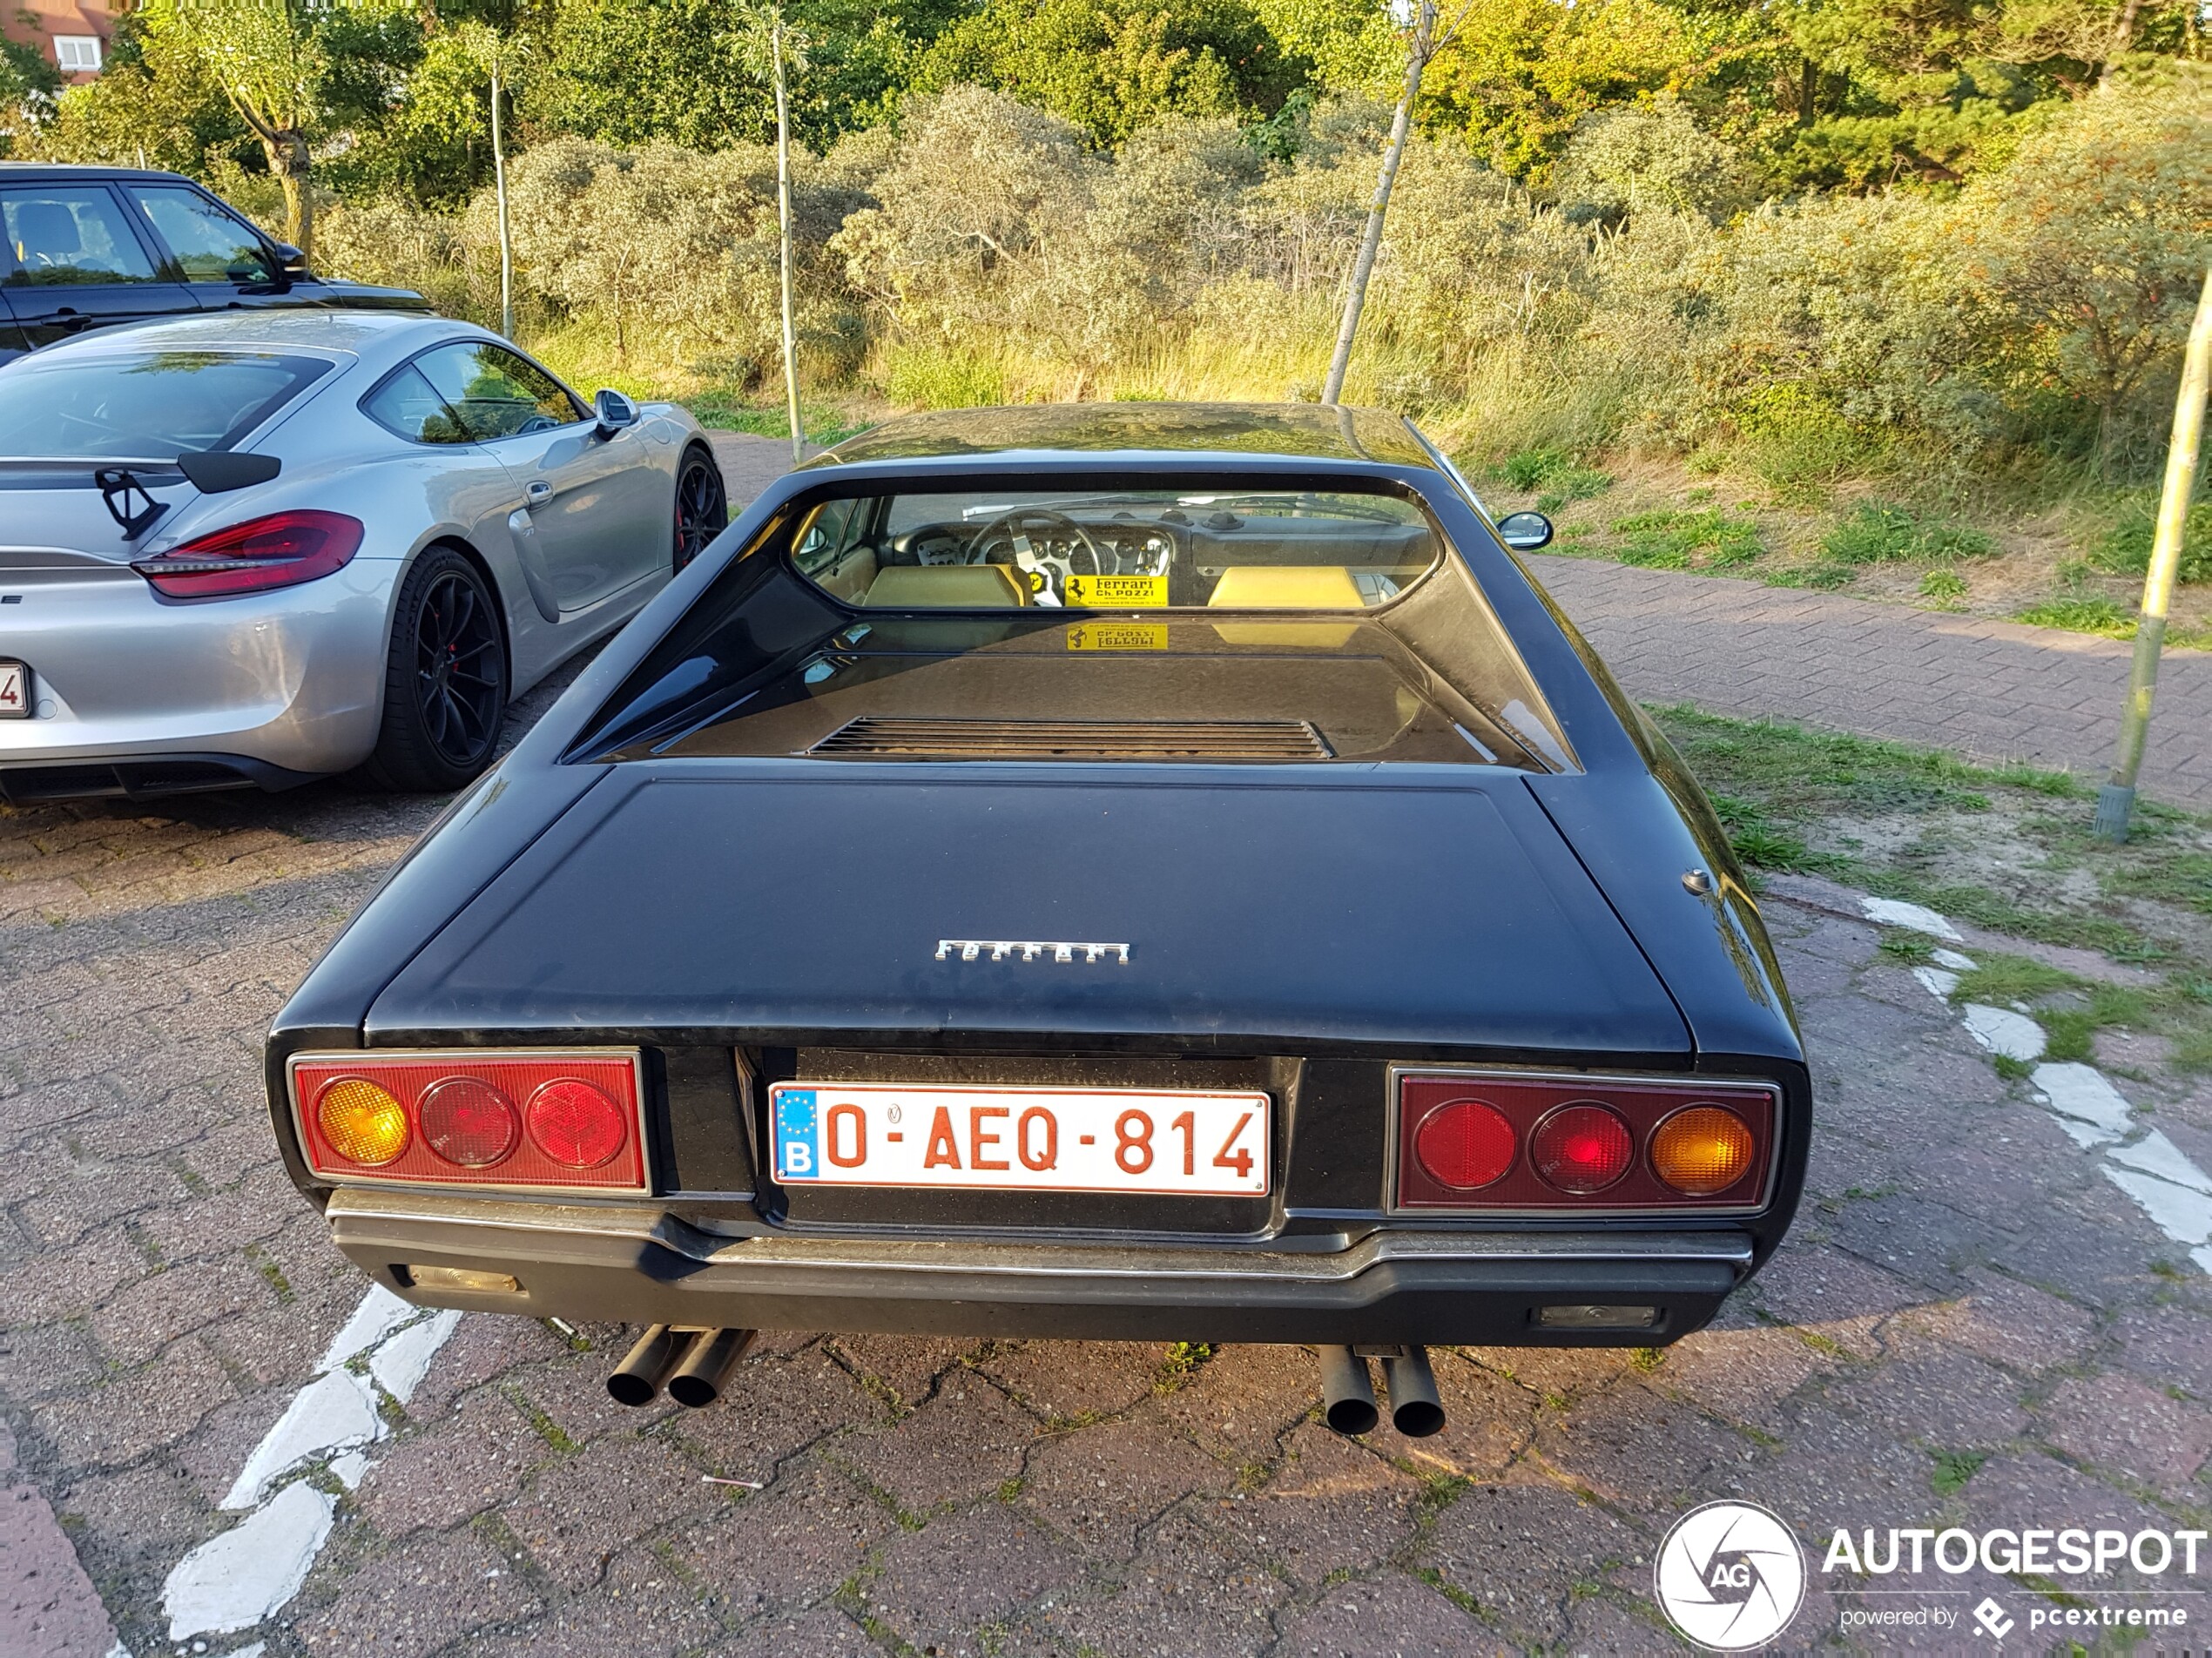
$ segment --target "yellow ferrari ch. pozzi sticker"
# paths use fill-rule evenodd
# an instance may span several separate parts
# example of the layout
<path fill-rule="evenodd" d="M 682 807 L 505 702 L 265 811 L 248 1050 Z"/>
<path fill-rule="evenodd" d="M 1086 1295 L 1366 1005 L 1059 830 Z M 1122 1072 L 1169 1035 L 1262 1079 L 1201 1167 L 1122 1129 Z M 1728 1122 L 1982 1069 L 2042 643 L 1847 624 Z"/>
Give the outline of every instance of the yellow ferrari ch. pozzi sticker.
<path fill-rule="evenodd" d="M 1095 623 L 1073 625 L 1067 630 L 1067 647 L 1069 651 L 1088 650 L 1165 650 L 1168 647 L 1168 628 L 1164 623 Z"/>
<path fill-rule="evenodd" d="M 1068 603 L 1072 605 L 1096 608 L 1164 608 L 1168 603 L 1168 578 L 1163 575 L 1070 575 L 1067 578 Z"/>

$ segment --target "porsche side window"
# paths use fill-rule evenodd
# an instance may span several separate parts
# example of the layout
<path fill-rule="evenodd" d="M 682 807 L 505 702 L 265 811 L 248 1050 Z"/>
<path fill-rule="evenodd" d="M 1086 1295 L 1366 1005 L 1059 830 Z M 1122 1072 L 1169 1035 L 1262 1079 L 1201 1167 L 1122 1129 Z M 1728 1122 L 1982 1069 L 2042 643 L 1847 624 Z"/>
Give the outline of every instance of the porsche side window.
<path fill-rule="evenodd" d="M 435 348 L 415 361 L 422 375 L 460 418 L 473 438 L 488 441 L 554 429 L 585 419 L 585 411 L 558 381 L 516 353 L 489 342 L 463 342 Z"/>
<path fill-rule="evenodd" d="M 463 421 L 412 364 L 388 377 L 361 403 L 363 412 L 387 429 L 407 441 L 433 444 L 459 444 L 472 441 Z"/>
<path fill-rule="evenodd" d="M 903 610 L 999 610 L 1041 606 L 1103 610 L 1189 608 L 1255 612 L 1360 611 L 1390 602 L 1433 565 L 1441 542 L 1420 507 L 1382 492 L 1291 488 L 1223 490 L 1149 489 L 974 494 L 922 493 L 834 503 L 819 509 L 792 545 L 797 570 L 841 602 L 867 608 Z"/>

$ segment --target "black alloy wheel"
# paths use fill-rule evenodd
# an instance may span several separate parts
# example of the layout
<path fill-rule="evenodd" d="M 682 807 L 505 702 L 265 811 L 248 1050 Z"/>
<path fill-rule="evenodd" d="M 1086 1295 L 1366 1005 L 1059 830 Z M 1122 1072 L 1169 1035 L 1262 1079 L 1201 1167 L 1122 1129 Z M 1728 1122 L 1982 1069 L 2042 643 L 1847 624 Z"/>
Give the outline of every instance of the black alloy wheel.
<path fill-rule="evenodd" d="M 679 464 L 674 504 L 674 570 L 680 573 L 728 524 L 728 506 L 725 486 L 710 451 L 696 444 L 687 448 Z"/>
<path fill-rule="evenodd" d="M 397 602 L 387 673 L 383 728 L 368 771 L 386 787 L 408 792 L 444 792 L 462 787 L 482 772 L 493 758 L 507 706 L 508 670 L 500 625 L 491 591 L 475 567 L 456 552 L 441 547 L 424 554 L 407 575 Z"/>

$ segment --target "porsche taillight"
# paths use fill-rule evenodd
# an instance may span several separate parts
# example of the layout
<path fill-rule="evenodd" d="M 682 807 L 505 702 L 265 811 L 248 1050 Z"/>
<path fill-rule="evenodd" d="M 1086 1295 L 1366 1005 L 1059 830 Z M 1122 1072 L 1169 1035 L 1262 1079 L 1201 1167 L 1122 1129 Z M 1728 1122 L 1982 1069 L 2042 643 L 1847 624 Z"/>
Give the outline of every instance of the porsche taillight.
<path fill-rule="evenodd" d="M 319 509 L 294 509 L 266 516 L 202 536 L 161 554 L 133 562 L 132 567 L 161 594 L 178 598 L 216 597 L 287 587 L 331 574 L 350 562 L 362 543 L 366 526 L 352 516 Z"/>
<path fill-rule="evenodd" d="M 1779 1117 L 1780 1093 L 1767 1083 L 1406 1069 L 1394 1073 L 1394 1208 L 1400 1210 L 1541 1211 L 1747 1210 L 1766 1202 Z"/>
<path fill-rule="evenodd" d="M 289 1065 L 291 1103 L 302 1154 L 311 1171 L 331 1178 L 516 1190 L 641 1191 L 647 1188 L 640 1105 L 639 1055 L 635 1050 L 368 1052 L 294 1055 Z"/>

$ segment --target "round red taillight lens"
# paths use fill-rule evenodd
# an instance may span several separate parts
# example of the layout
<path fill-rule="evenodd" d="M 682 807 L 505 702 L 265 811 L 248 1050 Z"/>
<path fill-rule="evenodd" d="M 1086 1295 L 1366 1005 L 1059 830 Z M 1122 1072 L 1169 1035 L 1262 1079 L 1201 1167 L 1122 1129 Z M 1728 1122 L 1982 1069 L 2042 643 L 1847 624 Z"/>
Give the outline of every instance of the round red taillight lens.
<path fill-rule="evenodd" d="M 1752 1168 L 1756 1142 L 1750 1129 L 1737 1114 L 1715 1105 L 1696 1105 L 1677 1112 L 1662 1122 L 1652 1136 L 1649 1150 L 1652 1169 L 1668 1186 L 1689 1196 L 1705 1196 L 1723 1192 L 1737 1183 Z"/>
<path fill-rule="evenodd" d="M 1531 1137 L 1531 1159 L 1541 1176 L 1554 1188 L 1574 1194 L 1592 1194 L 1611 1186 L 1627 1172 L 1634 1156 L 1634 1139 L 1623 1118 L 1609 1109 L 1594 1102 L 1563 1105 L 1545 1116 L 1537 1125 Z"/>
<path fill-rule="evenodd" d="M 1418 1127 L 1414 1138 L 1414 1156 L 1421 1169 L 1440 1184 L 1462 1191 L 1492 1185 L 1511 1168 L 1516 1153 L 1516 1136 L 1512 1124 L 1501 1111 L 1483 1102 L 1470 1099 L 1450 1102 L 1431 1111 Z"/>
<path fill-rule="evenodd" d="M 489 1168 L 504 1160 L 516 1148 L 521 1131 L 520 1116 L 509 1098 L 496 1087 L 475 1078 L 453 1077 L 435 1082 L 421 1095 L 416 1115 L 422 1139 L 434 1153 L 448 1163 L 469 1169 Z"/>
<path fill-rule="evenodd" d="M 622 1110 L 608 1095 L 588 1082 L 571 1078 L 546 1082 L 533 1093 L 524 1112 L 527 1129 L 532 1142 L 550 1159 L 571 1169 L 586 1169 L 604 1165 L 623 1150 L 629 1130 Z"/>

